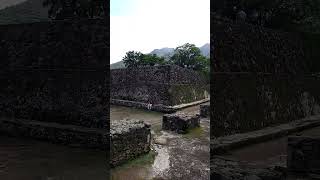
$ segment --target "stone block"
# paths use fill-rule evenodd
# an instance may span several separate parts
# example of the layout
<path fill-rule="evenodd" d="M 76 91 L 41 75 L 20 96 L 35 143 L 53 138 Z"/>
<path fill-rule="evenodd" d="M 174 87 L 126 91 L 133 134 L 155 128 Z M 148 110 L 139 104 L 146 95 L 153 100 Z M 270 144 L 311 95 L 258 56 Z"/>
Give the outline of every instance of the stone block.
<path fill-rule="evenodd" d="M 316 137 L 296 136 L 292 136 L 288 137 L 288 152 L 287 165 L 289 172 L 308 173 L 316 173 L 316 174 L 320 173 L 320 137 Z"/>
<path fill-rule="evenodd" d="M 135 158 L 150 151 L 151 137 L 151 131 L 150 126 L 142 121 L 138 120 L 119 120 L 117 121 L 115 120 L 111 122 L 110 135 L 110 154 L 111 158 L 110 163 L 111 167 L 119 165 L 127 161 Z"/>
<path fill-rule="evenodd" d="M 198 127 L 200 126 L 200 116 L 198 115 L 193 115 L 182 113 L 176 113 L 172 114 L 166 114 L 163 116 L 162 127 L 163 130 L 167 130 L 174 131 L 178 133 L 187 133 L 188 129 Z"/>
<path fill-rule="evenodd" d="M 203 117 L 210 117 L 210 104 L 204 104 L 200 105 L 200 116 Z"/>

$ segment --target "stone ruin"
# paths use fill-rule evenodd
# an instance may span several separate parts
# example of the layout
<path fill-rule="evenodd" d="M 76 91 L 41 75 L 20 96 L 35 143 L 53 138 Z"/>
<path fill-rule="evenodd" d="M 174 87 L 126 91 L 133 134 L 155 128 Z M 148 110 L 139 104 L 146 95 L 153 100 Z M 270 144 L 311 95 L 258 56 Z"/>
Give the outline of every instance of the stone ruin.
<path fill-rule="evenodd" d="M 165 66 L 144 67 L 125 69 L 111 69 L 111 89 L 110 93 L 111 99 L 111 104 L 142 108 L 152 110 L 166 112 L 172 112 L 178 109 L 206 101 L 209 99 L 209 83 L 204 76 L 199 73 L 189 69 L 173 65 L 163 65 Z"/>
<path fill-rule="evenodd" d="M 22 24 L 0 25 L 0 133 L 7 135 L 29 137 L 57 143 L 99 148 L 107 151 L 109 143 L 109 90 L 109 65 L 106 60 L 108 56 L 108 32 L 105 19 L 80 19 L 76 20 L 65 20 Z"/>
<path fill-rule="evenodd" d="M 201 104 L 200 107 L 200 116 L 203 117 L 209 117 L 210 119 L 210 104 Z"/>
<path fill-rule="evenodd" d="M 110 163 L 111 167 L 119 165 L 125 162 L 147 153 L 150 151 L 151 139 L 151 131 L 150 126 L 142 121 L 138 120 L 120 120 L 116 121 L 112 121 L 110 131 Z"/>
<path fill-rule="evenodd" d="M 183 133 L 181 134 L 187 133 L 189 129 L 197 127 L 201 126 L 200 125 L 200 116 L 198 115 L 193 115 L 179 112 L 179 113 L 170 114 L 166 114 L 163 116 L 162 127 L 163 130 L 167 130 L 174 131 L 178 133 Z"/>
<path fill-rule="evenodd" d="M 288 171 L 294 173 L 300 173 L 307 174 L 309 173 L 320 174 L 320 137 L 316 137 L 294 136 L 289 136 L 288 139 L 288 148 L 287 150 L 288 154 L 287 159 L 287 163 Z"/>

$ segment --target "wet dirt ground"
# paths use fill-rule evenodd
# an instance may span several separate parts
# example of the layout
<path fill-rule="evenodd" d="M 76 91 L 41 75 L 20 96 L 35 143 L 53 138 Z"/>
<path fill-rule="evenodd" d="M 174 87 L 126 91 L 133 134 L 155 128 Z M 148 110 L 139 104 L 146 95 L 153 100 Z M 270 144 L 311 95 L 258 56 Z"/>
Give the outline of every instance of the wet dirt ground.
<path fill-rule="evenodd" d="M 0 136 L 0 180 L 86 180 L 90 179 L 101 180 L 108 180 L 109 174 L 107 167 L 106 156 L 106 152 L 89 149 L 72 148 L 67 146 L 57 145 L 40 141 L 21 138 L 15 138 L 4 136 Z"/>
<path fill-rule="evenodd" d="M 128 119 L 138 119 L 143 120 L 151 125 L 153 139 L 152 144 L 152 150 L 148 155 L 144 155 L 132 161 L 111 170 L 111 180 L 121 180 L 128 179 L 132 180 L 153 179 L 186 179 L 184 180 L 193 179 L 205 180 L 209 179 L 210 171 L 210 157 L 209 150 L 210 152 L 209 143 L 210 139 L 209 134 L 209 119 L 205 118 L 201 119 L 201 127 L 193 129 L 188 133 L 183 135 L 161 130 L 162 117 L 163 113 L 152 112 L 138 109 L 116 106 L 111 106 L 110 113 L 111 111 L 111 120 Z M 182 110 L 182 111 L 194 114 L 199 113 L 199 106 L 194 106 Z M 163 142 L 159 143 L 159 139 Z"/>

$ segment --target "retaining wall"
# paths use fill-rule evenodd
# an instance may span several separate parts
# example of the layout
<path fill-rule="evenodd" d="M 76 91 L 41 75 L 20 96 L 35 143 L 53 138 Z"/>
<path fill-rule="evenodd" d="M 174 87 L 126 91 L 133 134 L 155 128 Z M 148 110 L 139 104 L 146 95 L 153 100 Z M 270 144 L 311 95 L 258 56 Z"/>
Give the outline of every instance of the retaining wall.
<path fill-rule="evenodd" d="M 213 23 L 213 37 L 214 51 L 212 51 L 212 64 L 211 84 L 213 84 L 211 91 L 211 134 L 213 137 L 222 136 L 251 131 L 266 127 L 288 122 L 320 113 L 319 85 L 320 79 L 312 72 L 319 67 L 310 67 L 311 59 L 305 59 L 311 56 L 305 45 L 305 40 L 301 34 L 283 32 L 264 28 L 242 23 L 233 23 L 229 21 L 215 20 Z"/>
<path fill-rule="evenodd" d="M 155 106 L 172 106 L 189 103 L 205 99 L 209 97 L 209 86 L 206 82 L 204 77 L 198 73 L 194 71 L 176 66 L 172 66 L 167 65 L 167 66 L 144 67 L 133 69 L 115 69 L 111 70 L 111 94 L 112 102 L 116 103 L 117 100 L 123 104 L 121 100 L 131 101 L 141 103 L 149 103 Z M 135 103 L 130 103 L 131 105 Z"/>
<path fill-rule="evenodd" d="M 57 140 L 59 135 L 60 130 L 69 125 L 79 127 L 74 129 L 88 128 L 94 130 L 102 129 L 107 133 L 109 130 L 109 64 L 107 58 L 109 54 L 108 40 L 109 36 L 106 24 L 106 19 L 82 19 L 80 20 L 68 20 L 9 25 L 0 25 L 0 32 L 0 115 L 2 119 L 10 119 L 14 121 L 12 126 L 19 127 L 17 132 L 21 132 L 21 135 L 35 137 L 41 136 L 41 139 L 46 139 L 54 142 L 53 137 L 47 137 L 38 133 L 31 133 L 32 129 L 42 128 L 42 133 L 55 136 L 53 132 L 57 131 Z M 2 132 L 13 135 L 18 135 L 20 133 L 10 133 L 9 130 L 16 131 L 4 120 L 0 123 L 7 123 L 7 130 L 1 128 Z M 36 128 L 27 127 L 35 121 L 39 122 Z M 107 150 L 106 143 L 99 143 L 103 148 Z M 56 128 L 46 128 L 47 126 Z M 89 132 L 87 135 L 91 136 Z"/>

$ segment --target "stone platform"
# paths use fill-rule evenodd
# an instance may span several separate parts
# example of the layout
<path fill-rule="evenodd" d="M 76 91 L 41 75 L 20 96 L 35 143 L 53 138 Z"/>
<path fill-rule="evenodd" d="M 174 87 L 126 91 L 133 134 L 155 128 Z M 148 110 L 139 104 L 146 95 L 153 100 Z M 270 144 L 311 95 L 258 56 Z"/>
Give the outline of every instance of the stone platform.
<path fill-rule="evenodd" d="M 163 130 L 167 130 L 174 131 L 178 133 L 187 133 L 188 129 L 198 127 L 200 126 L 200 116 L 198 115 L 182 113 L 183 112 L 179 112 L 179 113 L 170 114 L 166 114 L 163 116 L 162 127 Z"/>
<path fill-rule="evenodd" d="M 138 120 L 120 120 L 116 121 L 112 121 L 110 131 L 110 158 L 111 156 L 110 164 L 112 168 L 123 163 L 127 161 L 135 158 L 150 151 L 151 137 L 151 131 L 150 126 L 142 121 Z"/>

